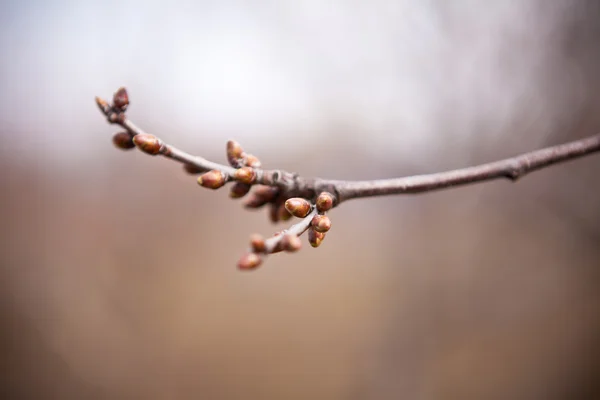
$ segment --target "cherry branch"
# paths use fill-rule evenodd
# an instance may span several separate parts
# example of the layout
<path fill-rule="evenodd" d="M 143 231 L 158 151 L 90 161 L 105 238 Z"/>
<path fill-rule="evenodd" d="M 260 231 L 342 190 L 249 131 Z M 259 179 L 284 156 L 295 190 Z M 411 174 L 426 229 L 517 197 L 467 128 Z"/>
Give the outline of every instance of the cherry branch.
<path fill-rule="evenodd" d="M 303 220 L 267 239 L 255 234 L 250 237 L 250 249 L 240 259 L 237 266 L 241 269 L 253 269 L 259 266 L 266 255 L 282 251 L 295 252 L 301 248 L 300 236 L 308 230 L 308 240 L 312 247 L 318 247 L 331 227 L 331 220 L 324 214 L 348 199 L 398 194 L 419 193 L 506 177 L 514 181 L 528 173 L 551 165 L 584 156 L 600 150 L 600 134 L 579 140 L 527 153 L 514 157 L 477 166 L 437 173 L 398 178 L 362 181 L 331 180 L 316 178 L 305 178 L 287 171 L 261 169 L 261 162 L 256 156 L 246 153 L 238 143 L 232 140 L 227 142 L 226 152 L 229 165 L 220 164 L 185 152 L 142 130 L 126 118 L 125 112 L 129 104 L 129 95 L 123 87 L 114 94 L 112 104 L 96 96 L 97 105 L 110 123 L 119 125 L 126 130 L 113 135 L 113 144 L 124 150 L 136 147 L 147 154 L 160 155 L 183 164 L 186 171 L 191 174 L 202 174 L 197 179 L 199 185 L 211 189 L 217 189 L 232 181 L 229 197 L 240 198 L 248 195 L 245 206 L 252 209 L 268 206 L 271 222 L 285 221 L 294 216 Z"/>

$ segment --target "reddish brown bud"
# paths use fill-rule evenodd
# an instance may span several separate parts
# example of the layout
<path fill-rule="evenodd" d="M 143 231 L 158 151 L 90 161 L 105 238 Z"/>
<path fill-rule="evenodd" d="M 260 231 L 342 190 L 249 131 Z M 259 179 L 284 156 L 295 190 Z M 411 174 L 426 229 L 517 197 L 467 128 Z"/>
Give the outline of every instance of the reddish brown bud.
<path fill-rule="evenodd" d="M 312 227 L 308 231 L 308 240 L 310 245 L 315 248 L 320 246 L 321 243 L 325 237 L 325 234 L 320 232 L 315 231 Z"/>
<path fill-rule="evenodd" d="M 259 185 L 254 191 L 244 204 L 247 208 L 256 208 L 260 207 L 273 200 L 279 194 L 279 188 Z"/>
<path fill-rule="evenodd" d="M 320 212 L 324 212 L 330 210 L 333 206 L 333 199 L 334 199 L 332 194 L 327 192 L 323 192 L 321 193 L 320 193 L 316 200 L 316 206 L 318 211 Z"/>
<path fill-rule="evenodd" d="M 237 265 L 239 269 L 244 270 L 251 270 L 256 268 L 262 263 L 262 259 L 261 258 L 258 254 L 254 253 L 245 253 L 239 260 Z"/>
<path fill-rule="evenodd" d="M 292 214 L 289 213 L 285 206 L 285 204 L 280 204 L 278 207 L 278 211 L 277 211 L 279 219 L 279 220 L 284 221 L 286 221 L 292 218 Z"/>
<path fill-rule="evenodd" d="M 289 213 L 296 217 L 300 218 L 304 218 L 310 213 L 311 209 L 311 204 L 306 200 L 302 198 L 291 198 L 285 201 L 285 207 Z"/>
<path fill-rule="evenodd" d="M 128 132 L 124 131 L 125 132 L 119 132 L 113 135 L 113 144 L 118 148 L 125 150 L 131 149 L 135 147 L 135 144 L 134 144 L 132 135 Z"/>
<path fill-rule="evenodd" d="M 279 221 L 280 220 L 279 213 L 279 206 L 273 203 L 272 203 L 270 204 L 269 205 L 269 217 L 271 221 L 271 222 L 275 223 Z"/>
<path fill-rule="evenodd" d="M 252 234 L 250 238 L 250 245 L 254 253 L 261 253 L 265 252 L 266 248 L 266 245 L 265 240 L 261 235 L 257 234 Z"/>
<path fill-rule="evenodd" d="M 228 161 L 233 167 L 237 168 L 241 167 L 243 162 L 244 152 L 240 144 L 232 139 L 227 142 L 226 152 Z"/>
<path fill-rule="evenodd" d="M 230 194 L 229 194 L 231 198 L 240 198 L 244 196 L 250 191 L 251 187 L 250 185 L 243 183 L 239 182 L 235 182 L 232 186 L 230 190 Z"/>
<path fill-rule="evenodd" d="M 224 174 L 219 170 L 212 170 L 200 176 L 197 180 L 199 185 L 208 188 L 213 189 L 217 189 L 223 186 L 226 182 Z"/>
<path fill-rule="evenodd" d="M 234 177 L 237 181 L 248 184 L 253 184 L 256 179 L 256 173 L 253 168 L 249 167 L 244 167 L 237 169 L 234 174 Z"/>
<path fill-rule="evenodd" d="M 262 164 L 261 163 L 259 159 L 255 156 L 251 154 L 247 154 L 244 162 L 246 166 L 253 168 L 260 168 Z"/>
<path fill-rule="evenodd" d="M 196 174 L 206 171 L 192 164 L 184 164 L 184 166 L 183 167 L 186 172 L 190 174 Z"/>
<path fill-rule="evenodd" d="M 113 97 L 113 106 L 118 109 L 124 111 L 125 111 L 129 103 L 128 93 L 124 87 L 120 87 L 115 93 Z"/>
<path fill-rule="evenodd" d="M 312 219 L 311 224 L 314 230 L 318 232 L 324 233 L 330 230 L 331 226 L 331 222 L 330 220 L 327 216 L 323 215 L 314 215 L 316 216 Z"/>
<path fill-rule="evenodd" d="M 138 148 L 148 154 L 153 155 L 159 154 L 161 152 L 163 145 L 161 141 L 156 137 L 150 134 L 141 134 L 134 136 L 133 141 Z"/>
<path fill-rule="evenodd" d="M 106 112 L 109 108 L 108 102 L 99 97 L 95 97 L 95 100 L 97 105 L 100 109 L 101 111 Z"/>
<path fill-rule="evenodd" d="M 281 245 L 283 250 L 289 252 L 294 252 L 298 251 L 301 247 L 301 241 L 299 237 L 295 235 L 289 234 L 285 234 L 283 238 L 281 240 Z"/>

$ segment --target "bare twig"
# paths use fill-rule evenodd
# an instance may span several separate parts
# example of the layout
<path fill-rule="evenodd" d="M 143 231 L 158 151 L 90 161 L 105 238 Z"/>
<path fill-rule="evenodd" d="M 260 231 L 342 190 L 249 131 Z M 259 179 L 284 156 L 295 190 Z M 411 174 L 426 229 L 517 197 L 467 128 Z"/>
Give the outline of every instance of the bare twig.
<path fill-rule="evenodd" d="M 600 134 L 579 140 L 527 153 L 514 157 L 482 165 L 438 173 L 390 179 L 359 181 L 332 180 L 302 177 L 297 174 L 281 170 L 266 170 L 260 168 L 260 162 L 255 156 L 245 153 L 237 142 L 229 141 L 227 145 L 227 157 L 231 166 L 220 164 L 187 153 L 142 130 L 125 117 L 125 111 L 129 103 L 128 93 L 121 87 L 114 95 L 112 105 L 100 98 L 96 98 L 97 105 L 110 123 L 119 125 L 127 131 L 114 134 L 113 140 L 116 146 L 125 149 L 136 147 L 150 155 L 159 155 L 183 163 L 187 173 L 205 173 L 198 178 L 199 185 L 216 190 L 231 181 L 235 181 L 230 193 L 232 198 L 242 197 L 249 193 L 252 186 L 259 185 L 246 202 L 248 208 L 257 208 L 268 205 L 272 222 L 289 219 L 292 215 L 303 219 L 298 223 L 266 240 L 257 235 L 252 236 L 250 250 L 237 262 L 240 269 L 253 269 L 260 265 L 265 255 L 281 251 L 294 252 L 300 248 L 299 236 L 308 230 L 310 245 L 318 247 L 332 224 L 325 213 L 342 202 L 350 199 L 397 194 L 419 193 L 506 177 L 514 181 L 530 172 L 557 163 L 581 157 L 600 150 Z"/>

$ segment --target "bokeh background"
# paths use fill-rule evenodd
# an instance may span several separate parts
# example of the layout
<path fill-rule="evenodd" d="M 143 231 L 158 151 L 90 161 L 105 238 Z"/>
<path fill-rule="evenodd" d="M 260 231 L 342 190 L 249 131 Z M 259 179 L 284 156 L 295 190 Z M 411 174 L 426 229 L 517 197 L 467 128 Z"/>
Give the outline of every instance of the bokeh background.
<path fill-rule="evenodd" d="M 251 232 L 274 232 L 263 212 L 247 212 L 223 190 L 214 193 L 201 188 L 172 161 L 114 149 L 109 138 L 116 129 L 105 122 L 93 102 L 95 94 L 108 98 L 123 84 L 132 97 L 129 115 L 139 126 L 190 152 L 223 162 L 225 141 L 234 137 L 268 166 L 329 178 L 366 179 L 426 173 L 473 165 L 600 132 L 600 2 L 590 0 L 456 1 L 133 1 L 1 1 L 0 6 L 0 324 L 0 394 L 2 398 L 113 399 L 599 399 L 600 335 L 600 157 L 594 156 L 539 171 L 515 183 L 500 181 L 426 194 L 351 201 L 332 213 L 333 228 L 322 247 L 291 255 L 274 255 L 257 271 L 243 274 L 234 268 Z"/>

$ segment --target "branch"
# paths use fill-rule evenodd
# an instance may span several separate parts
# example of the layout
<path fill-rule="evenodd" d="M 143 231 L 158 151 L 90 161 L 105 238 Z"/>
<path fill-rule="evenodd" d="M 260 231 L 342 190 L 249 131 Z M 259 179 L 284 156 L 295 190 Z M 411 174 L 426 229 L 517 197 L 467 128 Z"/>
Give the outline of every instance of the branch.
<path fill-rule="evenodd" d="M 230 190 L 230 198 L 240 198 L 249 195 L 244 205 L 248 208 L 258 208 L 268 206 L 270 219 L 274 222 L 287 220 L 293 216 L 303 219 L 299 222 L 265 240 L 261 235 L 251 235 L 249 251 L 241 257 L 238 263 L 239 269 L 253 269 L 259 266 L 266 255 L 282 251 L 295 252 L 301 248 L 300 235 L 307 231 L 310 245 L 318 248 L 331 226 L 331 222 L 326 215 L 328 211 L 349 199 L 398 194 L 419 193 L 506 177 L 514 181 L 528 173 L 557 163 L 581 157 L 600 150 L 600 134 L 579 140 L 523 154 L 515 157 L 477 166 L 431 174 L 389 179 L 361 181 L 328 180 L 317 178 L 305 178 L 287 171 L 262 169 L 258 158 L 245 152 L 239 144 L 233 140 L 227 141 L 227 158 L 230 165 L 219 164 L 183 151 L 142 130 L 126 118 L 125 112 L 129 104 L 129 98 L 125 89 L 121 88 L 114 94 L 112 105 L 96 96 L 96 103 L 109 122 L 122 126 L 126 130 L 113 135 L 113 144 L 122 149 L 130 149 L 137 146 L 141 151 L 151 155 L 160 155 L 183 164 L 186 171 L 191 174 L 203 174 L 198 177 L 198 185 L 215 190 L 230 182 L 234 182 Z"/>

